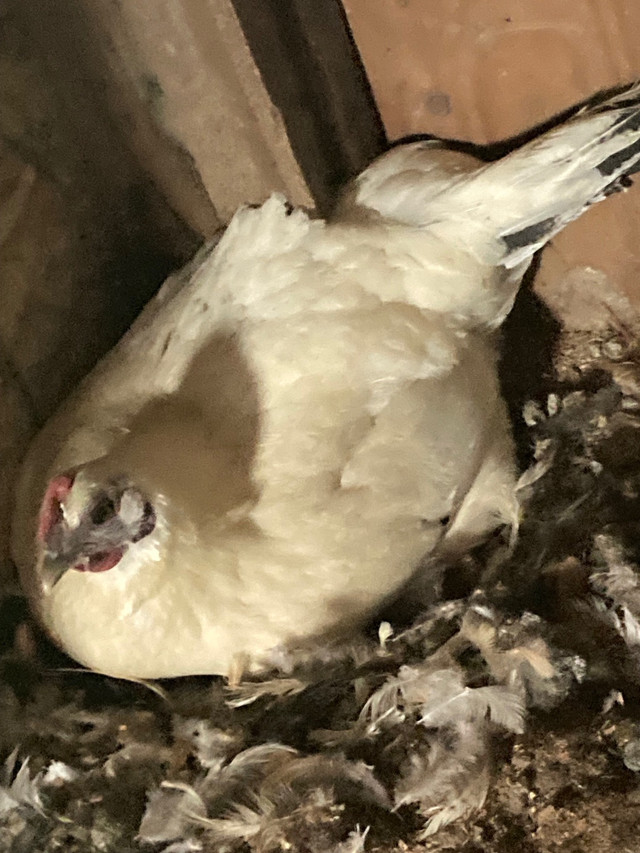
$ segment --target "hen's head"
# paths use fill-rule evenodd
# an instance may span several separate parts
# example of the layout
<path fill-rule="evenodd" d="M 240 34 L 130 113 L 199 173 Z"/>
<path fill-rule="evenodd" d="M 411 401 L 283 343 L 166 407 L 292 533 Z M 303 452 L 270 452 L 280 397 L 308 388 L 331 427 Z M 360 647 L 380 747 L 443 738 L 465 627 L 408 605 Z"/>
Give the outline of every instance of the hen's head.
<path fill-rule="evenodd" d="M 39 512 L 37 536 L 42 556 L 41 577 L 43 587 L 50 590 L 69 569 L 84 572 L 102 572 L 115 568 L 128 548 L 151 533 L 155 528 L 156 518 L 153 506 L 141 491 L 121 478 L 115 478 L 105 483 L 94 482 L 85 470 L 74 473 L 67 473 L 56 476 L 48 484 Z"/>

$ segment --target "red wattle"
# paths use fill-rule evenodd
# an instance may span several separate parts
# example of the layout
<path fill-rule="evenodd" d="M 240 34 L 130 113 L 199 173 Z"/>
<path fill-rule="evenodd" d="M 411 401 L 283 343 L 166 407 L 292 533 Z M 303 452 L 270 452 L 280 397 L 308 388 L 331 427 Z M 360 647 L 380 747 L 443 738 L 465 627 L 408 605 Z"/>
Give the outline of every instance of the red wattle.
<path fill-rule="evenodd" d="M 78 571 L 97 573 L 107 571 L 115 567 L 121 559 L 125 551 L 119 547 L 112 550 L 94 555 L 85 563 L 78 564 L 72 567 Z"/>

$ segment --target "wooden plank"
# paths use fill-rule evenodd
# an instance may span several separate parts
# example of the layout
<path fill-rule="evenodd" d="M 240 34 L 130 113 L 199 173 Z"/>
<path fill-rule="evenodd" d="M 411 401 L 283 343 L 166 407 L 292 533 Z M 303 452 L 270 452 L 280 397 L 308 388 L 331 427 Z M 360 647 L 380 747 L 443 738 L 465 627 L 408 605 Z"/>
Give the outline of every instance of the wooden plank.
<path fill-rule="evenodd" d="M 246 37 L 271 99 L 282 115 L 292 147 L 319 209 L 325 214 L 331 207 L 338 189 L 384 149 L 386 139 L 357 50 L 354 45 L 342 5 L 338 0 L 263 0 L 257 5 L 254 0 L 232 0 Z"/>

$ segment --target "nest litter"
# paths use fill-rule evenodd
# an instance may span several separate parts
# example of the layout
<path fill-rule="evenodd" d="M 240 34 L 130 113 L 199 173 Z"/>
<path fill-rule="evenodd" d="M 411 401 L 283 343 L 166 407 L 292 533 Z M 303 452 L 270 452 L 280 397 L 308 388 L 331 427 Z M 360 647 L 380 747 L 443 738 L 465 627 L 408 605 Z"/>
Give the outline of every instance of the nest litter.
<path fill-rule="evenodd" d="M 120 682 L 60 666 L 46 646 L 34 644 L 34 634 L 15 602 L 5 602 L 13 640 L 0 659 L 0 741 L 6 759 L 0 767 L 0 849 L 8 851 L 115 851 L 302 853 L 441 850 L 539 853 L 557 850 L 634 850 L 640 809 L 640 726 L 636 723 L 640 694 L 640 586 L 637 564 L 640 493 L 640 357 L 624 333 L 612 334 L 607 340 L 576 348 L 541 400 L 527 402 L 523 411 L 534 458 L 518 484 L 524 517 L 515 543 L 499 536 L 447 573 L 442 602 L 423 611 L 407 628 L 384 621 L 351 645 L 287 657 L 270 678 L 227 685 L 220 679 L 181 679 L 161 686 Z"/>

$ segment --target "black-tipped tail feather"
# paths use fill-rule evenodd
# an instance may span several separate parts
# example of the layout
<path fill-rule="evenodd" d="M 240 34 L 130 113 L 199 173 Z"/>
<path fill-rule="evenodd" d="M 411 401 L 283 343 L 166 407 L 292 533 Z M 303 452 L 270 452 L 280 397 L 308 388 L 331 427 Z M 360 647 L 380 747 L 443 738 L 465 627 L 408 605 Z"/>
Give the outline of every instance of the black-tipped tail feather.
<path fill-rule="evenodd" d="M 516 266 L 529 258 L 555 234 L 592 204 L 631 185 L 630 175 L 640 171 L 640 83 L 635 83 L 622 92 L 592 107 L 580 111 L 575 117 L 480 171 L 459 191 L 460 195 L 467 194 L 471 203 L 471 193 L 482 193 L 488 210 L 480 211 L 477 205 L 469 204 L 469 213 L 473 208 L 496 227 L 495 236 L 501 241 L 503 254 L 500 263 L 509 268 Z"/>

